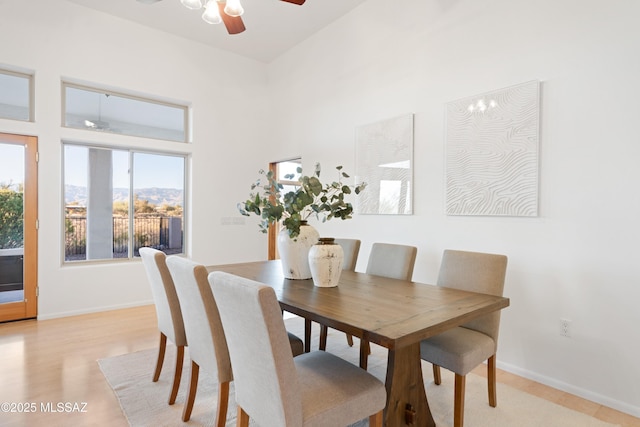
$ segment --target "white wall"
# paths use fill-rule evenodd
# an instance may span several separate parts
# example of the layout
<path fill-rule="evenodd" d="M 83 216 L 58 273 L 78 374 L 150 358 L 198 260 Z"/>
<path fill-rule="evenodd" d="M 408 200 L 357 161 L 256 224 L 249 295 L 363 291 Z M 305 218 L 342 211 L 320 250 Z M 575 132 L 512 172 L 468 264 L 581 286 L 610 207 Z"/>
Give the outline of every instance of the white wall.
<path fill-rule="evenodd" d="M 415 280 L 434 283 L 443 248 L 453 248 L 503 253 L 510 257 L 505 292 L 512 304 L 504 311 L 498 359 L 501 367 L 640 416 L 640 376 L 636 361 L 640 359 L 639 268 L 636 264 L 640 202 L 632 185 L 640 180 L 638 136 L 640 48 L 640 4 L 633 0 L 405 0 L 397 13 L 383 0 L 371 0 L 267 66 L 58 0 L 42 1 L 0 0 L 0 63 L 36 71 L 36 123 L 24 123 L 0 120 L 0 132 L 38 135 L 40 147 L 39 315 L 44 318 L 146 303 L 152 300 L 140 262 L 61 266 L 61 139 L 128 145 L 130 140 L 118 135 L 93 134 L 60 127 L 60 79 L 71 78 L 191 103 L 194 116 L 193 144 L 160 143 L 152 147 L 192 153 L 192 211 L 189 254 L 202 263 L 219 263 L 266 258 L 266 238 L 257 232 L 255 218 L 242 226 L 222 226 L 223 218 L 237 217 L 235 204 L 246 196 L 257 170 L 271 161 L 302 154 L 308 169 L 320 160 L 327 175 L 337 163 L 355 173 L 354 135 L 356 126 L 411 112 L 415 113 L 415 195 L 413 216 L 357 216 L 352 221 L 317 224 L 322 234 L 363 239 L 359 270 L 364 270 L 370 246 L 375 240 L 418 245 Z M 444 213 L 444 102 L 534 79 L 542 80 L 540 216 L 536 218 L 447 217 Z M 559 336 L 559 318 L 572 319 L 573 338 Z M 138 139 L 135 144 L 150 147 L 150 141 Z"/>
<path fill-rule="evenodd" d="M 221 226 L 223 217 L 238 216 L 235 204 L 244 194 L 269 146 L 266 140 L 268 129 L 265 65 L 109 16 L 62 0 L 38 1 L 37 8 L 30 0 L 0 0 L 0 63 L 35 72 L 36 123 L 26 123 L 0 119 L 0 132 L 36 135 L 39 139 L 39 280 L 40 294 L 38 311 L 40 319 L 148 303 L 152 301 L 148 283 L 140 261 L 97 263 L 79 266 L 63 266 L 61 262 L 62 209 L 61 140 L 86 141 L 192 153 L 191 212 L 191 230 L 196 230 L 189 242 L 189 254 L 207 264 L 265 257 L 264 243 L 248 249 L 237 235 L 256 235 L 249 227 Z M 120 90 L 162 97 L 167 100 L 190 103 L 193 114 L 193 144 L 172 143 L 61 128 L 61 79 L 73 79 Z M 249 145 L 258 158 L 253 165 L 244 159 Z M 235 183 L 236 176 L 251 177 Z"/>
<path fill-rule="evenodd" d="M 269 83 L 277 116 L 277 139 L 284 142 L 282 155 L 302 153 L 307 169 L 320 160 L 326 171 L 339 163 L 355 173 L 354 134 L 357 126 L 408 113 L 415 113 L 414 215 L 410 217 L 362 215 L 351 221 L 317 224 L 322 235 L 357 237 L 364 240 L 357 270 L 364 270 L 371 243 L 382 240 L 419 246 L 414 280 L 435 283 L 442 251 L 447 248 L 503 253 L 510 256 L 505 293 L 512 305 L 503 312 L 498 360 L 500 367 L 640 416 L 640 339 L 639 326 L 640 276 L 638 257 L 640 198 L 635 186 L 640 182 L 638 122 L 640 115 L 640 26 L 640 3 L 634 0 L 402 0 L 397 13 L 387 0 L 371 0 L 269 65 Z M 535 79 L 542 81 L 540 212 L 539 218 L 449 217 L 444 214 L 444 103 Z M 572 319 L 573 338 L 560 337 L 560 318 Z"/>

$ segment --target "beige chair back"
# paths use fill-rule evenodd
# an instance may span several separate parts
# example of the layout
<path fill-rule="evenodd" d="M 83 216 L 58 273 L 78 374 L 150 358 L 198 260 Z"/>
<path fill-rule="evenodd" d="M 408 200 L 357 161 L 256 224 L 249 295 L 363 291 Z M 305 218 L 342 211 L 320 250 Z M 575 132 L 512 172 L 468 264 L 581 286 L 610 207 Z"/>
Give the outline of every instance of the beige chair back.
<path fill-rule="evenodd" d="M 181 346 L 188 345 L 184 328 L 183 317 L 179 301 L 173 280 L 167 267 L 166 260 L 166 256 L 162 251 L 147 247 L 142 247 L 139 251 L 148 278 L 151 286 L 152 294 L 156 310 L 158 329 L 177 346 Z"/>
<path fill-rule="evenodd" d="M 336 238 L 334 242 L 338 244 L 342 247 L 344 255 L 342 267 L 343 270 L 354 271 L 355 269 L 358 257 L 361 241 L 356 239 L 348 239 Z"/>
<path fill-rule="evenodd" d="M 445 287 L 500 296 L 503 294 L 507 263 L 507 257 L 503 255 L 451 250 L 445 250 L 443 256 L 438 278 L 437 285 Z M 500 310 L 474 320 L 462 326 L 463 327 L 481 332 L 491 337 L 497 344 L 500 318 Z"/>
<path fill-rule="evenodd" d="M 207 372 L 217 376 L 219 383 L 231 381 L 233 377 L 226 339 L 215 300 L 207 278 L 208 273 L 205 267 L 188 259 L 177 256 L 169 256 L 167 260 L 167 265 L 173 278 L 183 314 L 185 330 L 189 344 L 189 354 L 192 361 L 196 363 Z"/>
<path fill-rule="evenodd" d="M 414 268 L 417 252 L 417 248 L 413 246 L 402 245 L 382 243 L 373 243 L 368 262 L 366 272 L 368 274 L 386 277 L 403 280 L 411 280 Z"/>
<path fill-rule="evenodd" d="M 224 325 L 230 352 L 233 357 L 235 383 L 236 401 L 251 417 L 273 426 L 303 426 L 302 404 L 297 375 L 280 307 L 273 289 L 260 283 L 222 272 L 214 272 L 208 277 L 212 288 L 222 307 L 221 316 Z"/>

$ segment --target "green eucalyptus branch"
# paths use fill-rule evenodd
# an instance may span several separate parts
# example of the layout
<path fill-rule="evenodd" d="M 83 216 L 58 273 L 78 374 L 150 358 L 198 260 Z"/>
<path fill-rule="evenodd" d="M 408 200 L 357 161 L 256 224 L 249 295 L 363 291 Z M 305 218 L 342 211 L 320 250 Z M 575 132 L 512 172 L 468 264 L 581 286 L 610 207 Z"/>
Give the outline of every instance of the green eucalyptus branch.
<path fill-rule="evenodd" d="M 283 186 L 278 182 L 272 171 L 259 170 L 260 177 L 251 187 L 251 191 L 247 200 L 237 205 L 239 211 L 242 215 L 249 216 L 253 214 L 262 217 L 259 225 L 261 232 L 266 233 L 271 224 L 282 221 L 282 226 L 288 231 L 290 238 L 295 238 L 299 235 L 301 223 L 313 215 L 322 222 L 335 218 L 344 220 L 352 218 L 353 205 L 344 198 L 352 193 L 359 194 L 366 188 L 366 182 L 352 187 L 342 183 L 342 178 L 349 178 L 348 174 L 342 171 L 342 166 L 337 166 L 338 180 L 324 185 L 320 180 L 321 167 L 317 162 L 313 175 L 300 177 L 298 186 L 292 191 L 282 194 Z M 285 179 L 293 179 L 294 175 L 285 175 Z M 303 170 L 299 167 L 296 172 L 301 174 Z"/>

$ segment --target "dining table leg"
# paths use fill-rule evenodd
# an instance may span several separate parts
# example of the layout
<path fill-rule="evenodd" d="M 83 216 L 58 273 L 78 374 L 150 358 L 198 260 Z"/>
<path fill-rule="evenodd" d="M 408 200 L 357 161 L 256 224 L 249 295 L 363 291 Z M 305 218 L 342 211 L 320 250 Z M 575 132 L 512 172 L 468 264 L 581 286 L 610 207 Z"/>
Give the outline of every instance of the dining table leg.
<path fill-rule="evenodd" d="M 311 343 L 312 321 L 308 319 L 305 318 L 305 322 L 304 341 L 304 352 L 308 354 L 311 350 Z"/>
<path fill-rule="evenodd" d="M 435 427 L 435 423 L 428 404 L 422 373 L 419 342 L 403 347 L 389 350 L 386 379 L 387 403 L 384 413 L 385 427 L 403 426 L 422 427 Z"/>

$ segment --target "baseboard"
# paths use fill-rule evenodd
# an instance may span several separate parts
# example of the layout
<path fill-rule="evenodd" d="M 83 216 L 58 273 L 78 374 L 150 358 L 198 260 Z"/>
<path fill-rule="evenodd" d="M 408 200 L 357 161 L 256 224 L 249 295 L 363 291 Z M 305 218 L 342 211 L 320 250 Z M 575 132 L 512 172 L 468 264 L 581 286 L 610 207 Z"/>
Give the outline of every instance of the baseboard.
<path fill-rule="evenodd" d="M 594 402 L 631 415 L 640 418 L 640 407 L 634 406 L 627 403 L 616 400 L 604 395 L 563 382 L 553 378 L 538 374 L 534 372 L 506 363 L 501 362 L 498 359 L 497 364 L 498 368 L 511 373 L 577 396 Z"/>
<path fill-rule="evenodd" d="M 45 320 L 79 315 L 95 313 L 99 312 L 116 310 L 121 309 L 130 308 L 154 304 L 153 299 L 148 301 L 140 301 L 133 303 L 124 304 L 118 305 L 97 307 L 86 309 L 55 313 L 51 313 L 44 315 L 39 314 L 37 317 L 38 320 Z"/>

